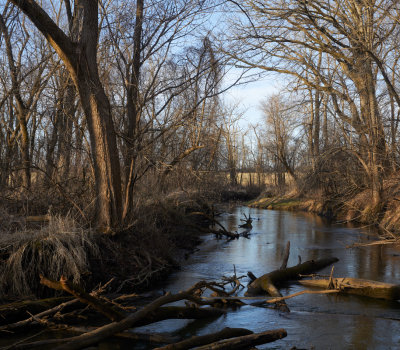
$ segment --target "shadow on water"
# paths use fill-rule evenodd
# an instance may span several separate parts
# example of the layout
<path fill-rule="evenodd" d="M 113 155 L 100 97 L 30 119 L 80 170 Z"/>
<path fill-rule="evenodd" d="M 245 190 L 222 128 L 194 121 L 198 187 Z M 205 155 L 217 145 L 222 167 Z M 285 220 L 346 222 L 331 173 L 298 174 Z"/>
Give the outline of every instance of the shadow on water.
<path fill-rule="evenodd" d="M 220 218 L 221 222 L 231 231 L 237 231 L 244 212 L 254 218 L 251 239 L 241 239 L 228 242 L 224 240 L 217 240 L 212 236 L 207 236 L 199 251 L 192 255 L 186 262 L 181 270 L 172 275 L 166 283 L 164 289 L 174 292 L 187 288 L 200 280 L 218 280 L 224 275 L 232 275 L 234 264 L 238 275 L 245 275 L 249 270 L 258 276 L 278 268 L 281 264 L 282 252 L 289 239 L 291 243 L 291 251 L 288 266 L 297 264 L 299 254 L 303 261 L 331 256 L 337 256 L 340 260 L 335 265 L 335 276 L 357 277 L 392 283 L 400 283 L 400 260 L 399 251 L 392 247 L 376 246 L 346 250 L 345 246 L 357 241 L 370 239 L 374 231 L 337 224 L 311 214 L 255 209 L 238 206 Z M 294 346 L 299 348 L 330 349 L 400 349 L 400 303 L 342 295 L 303 295 L 286 301 L 292 312 L 288 314 L 265 308 L 245 306 L 213 321 L 194 321 L 172 320 L 160 322 L 151 326 L 143 327 L 140 331 L 168 332 L 181 336 L 201 335 L 228 327 L 245 327 L 257 332 L 278 328 L 285 328 L 289 334 L 284 340 L 258 347 L 262 349 L 289 349 Z M 285 295 L 303 290 L 302 285 L 292 284 L 280 291 Z M 321 274 L 329 274 L 331 267 L 327 267 Z"/>

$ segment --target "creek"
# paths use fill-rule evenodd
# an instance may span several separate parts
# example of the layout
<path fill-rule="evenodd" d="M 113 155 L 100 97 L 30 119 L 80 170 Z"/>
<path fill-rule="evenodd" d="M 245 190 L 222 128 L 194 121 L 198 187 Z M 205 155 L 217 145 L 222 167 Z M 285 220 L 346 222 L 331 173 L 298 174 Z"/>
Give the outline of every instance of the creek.
<path fill-rule="evenodd" d="M 232 241 L 218 240 L 212 235 L 207 235 L 197 251 L 186 260 L 180 270 L 171 275 L 164 285 L 164 290 L 174 292 L 186 289 L 200 280 L 214 281 L 233 274 L 235 264 L 237 276 L 246 275 L 247 271 L 252 271 L 257 277 L 280 267 L 282 260 L 282 253 L 288 240 L 292 243 L 288 266 L 297 265 L 299 254 L 303 261 L 333 256 L 339 258 L 334 270 L 334 277 L 355 277 L 400 284 L 400 249 L 388 246 L 375 246 L 347 249 L 346 246 L 357 241 L 370 241 L 376 233 L 372 229 L 358 228 L 329 221 L 313 214 L 257 209 L 237 206 L 230 209 L 218 219 L 230 231 L 237 230 L 244 213 L 254 218 L 250 239 L 242 238 Z M 225 327 L 244 327 L 256 332 L 284 327 L 289 335 L 284 339 L 258 347 L 260 349 L 289 349 L 295 347 L 305 349 L 400 349 L 400 303 L 348 295 L 305 295 L 286 300 L 291 312 L 285 313 L 272 309 L 245 305 L 213 321 L 170 320 L 135 329 L 139 331 L 168 333 L 181 337 L 188 337 L 217 331 Z M 285 296 L 305 289 L 300 284 L 290 284 L 279 291 Z M 319 274 L 329 274 L 332 267 L 328 267 Z M 247 278 L 242 282 L 247 284 Z"/>

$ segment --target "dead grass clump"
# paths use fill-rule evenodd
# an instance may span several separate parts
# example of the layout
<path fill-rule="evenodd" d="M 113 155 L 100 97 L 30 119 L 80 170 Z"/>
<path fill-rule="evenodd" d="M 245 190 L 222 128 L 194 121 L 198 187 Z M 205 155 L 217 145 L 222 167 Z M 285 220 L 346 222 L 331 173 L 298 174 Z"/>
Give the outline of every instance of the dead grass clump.
<path fill-rule="evenodd" d="M 75 283 L 80 283 L 84 275 L 88 273 L 89 263 L 89 257 L 99 255 L 99 249 L 91 232 L 82 228 L 70 217 L 51 216 L 48 226 L 36 231 L 20 231 L 13 234 L 4 235 L 0 237 L 0 250 L 2 263 L 0 267 L 0 295 L 18 296 L 39 295 L 42 289 L 39 283 L 39 275 L 42 274 L 50 278 L 59 279 L 62 274 Z"/>

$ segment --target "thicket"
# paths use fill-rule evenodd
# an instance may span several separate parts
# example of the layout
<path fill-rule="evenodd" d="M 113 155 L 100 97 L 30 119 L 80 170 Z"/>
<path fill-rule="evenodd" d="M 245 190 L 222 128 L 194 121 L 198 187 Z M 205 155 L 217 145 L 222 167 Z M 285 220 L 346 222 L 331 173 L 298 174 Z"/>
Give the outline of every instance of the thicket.
<path fill-rule="evenodd" d="M 141 254 L 140 244 L 148 239 L 156 243 L 175 240 L 159 232 L 173 226 L 157 224 L 160 213 L 155 203 L 170 203 L 167 198 L 178 192 L 192 198 L 246 199 L 264 188 L 271 195 L 286 192 L 330 202 L 349 214 L 348 219 L 366 220 L 393 230 L 399 227 L 396 201 L 399 164 L 399 122 L 398 65 L 399 17 L 398 2 L 350 1 L 254 1 L 232 2 L 179 0 L 163 2 L 147 0 L 102 2 L 47 2 L 15 1 L 0 1 L 0 206 L 4 216 L 0 223 L 5 243 L 2 247 L 2 260 L 18 251 L 20 272 L 27 262 L 41 260 L 41 242 L 52 242 L 48 249 L 62 256 L 64 250 L 71 251 L 71 240 L 87 252 L 74 262 L 82 269 L 96 256 L 98 241 L 93 246 L 84 244 L 86 238 L 106 233 L 110 238 L 124 234 L 138 244 L 136 256 Z M 265 74 L 274 79 L 279 75 L 285 88 L 266 98 L 261 107 L 264 113 L 264 121 L 244 128 L 243 111 L 227 104 L 222 95 L 231 87 Z M 27 223 L 27 217 L 45 215 L 49 225 Z M 51 226 L 62 216 L 71 230 Z M 148 258 L 145 253 L 136 264 L 145 270 Z M 72 278 L 75 268 L 63 258 Z M 187 201 L 180 196 L 180 206 Z"/>

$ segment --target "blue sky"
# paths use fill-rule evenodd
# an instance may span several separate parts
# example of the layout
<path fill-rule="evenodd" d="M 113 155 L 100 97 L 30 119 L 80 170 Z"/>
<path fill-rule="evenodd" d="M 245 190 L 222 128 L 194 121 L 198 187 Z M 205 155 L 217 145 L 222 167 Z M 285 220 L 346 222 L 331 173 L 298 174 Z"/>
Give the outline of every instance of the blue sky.
<path fill-rule="evenodd" d="M 270 95 L 278 93 L 283 87 L 283 81 L 279 79 L 279 76 L 271 74 L 271 75 L 261 78 L 256 81 L 250 82 L 245 84 L 241 84 L 230 89 L 223 96 L 224 102 L 229 105 L 237 105 L 239 110 L 243 112 L 243 119 L 240 124 L 244 126 L 250 123 L 252 124 L 263 123 L 263 114 L 260 107 L 262 101 L 264 100 Z M 233 82 L 237 77 L 237 73 L 232 72 L 232 69 L 225 78 L 225 83 L 228 84 Z"/>

